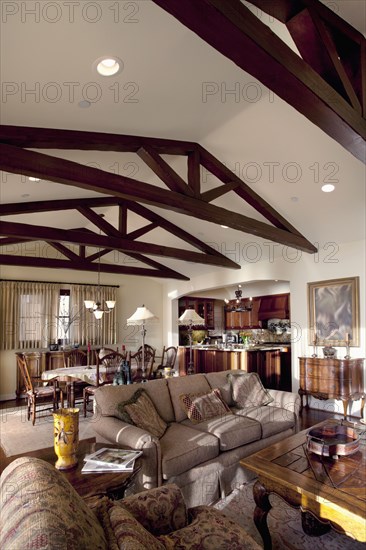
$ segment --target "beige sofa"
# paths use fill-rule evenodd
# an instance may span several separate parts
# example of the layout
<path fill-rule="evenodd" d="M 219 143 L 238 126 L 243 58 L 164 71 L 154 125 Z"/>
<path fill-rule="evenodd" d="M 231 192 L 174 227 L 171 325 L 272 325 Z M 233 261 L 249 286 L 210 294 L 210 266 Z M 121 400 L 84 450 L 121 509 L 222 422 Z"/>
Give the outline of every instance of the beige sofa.
<path fill-rule="evenodd" d="M 152 488 L 168 483 L 176 483 L 181 489 L 188 506 L 208 504 L 227 495 L 238 485 L 252 478 L 252 474 L 242 468 L 239 463 L 241 459 L 296 432 L 300 401 L 298 394 L 274 390 L 265 390 L 272 401 L 263 406 L 250 406 L 250 402 L 240 409 L 234 398 L 234 384 L 241 383 L 248 374 L 241 371 L 224 371 L 220 372 L 154 380 L 141 384 L 99 387 L 95 394 L 94 430 L 105 440 L 119 445 L 143 450 L 142 467 L 137 477 L 135 491 Z M 161 438 L 149 431 L 120 419 L 117 411 L 118 405 L 131 399 L 136 390 L 141 388 L 146 391 L 162 420 L 167 426 Z M 182 395 L 209 394 L 218 387 L 222 399 L 229 411 L 198 423 L 192 423 L 182 405 Z"/>

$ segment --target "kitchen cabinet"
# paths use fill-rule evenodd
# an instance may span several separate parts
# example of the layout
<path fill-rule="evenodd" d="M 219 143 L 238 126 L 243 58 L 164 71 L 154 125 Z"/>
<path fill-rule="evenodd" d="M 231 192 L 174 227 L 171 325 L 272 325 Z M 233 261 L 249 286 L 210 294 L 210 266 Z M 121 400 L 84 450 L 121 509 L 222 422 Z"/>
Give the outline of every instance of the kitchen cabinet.
<path fill-rule="evenodd" d="M 365 396 L 363 373 L 363 369 L 364 359 L 347 359 L 325 358 L 300 357 L 300 387 L 298 391 L 301 397 L 301 405 L 303 405 L 303 396 L 306 396 L 306 405 L 308 408 L 308 396 L 310 395 L 321 400 L 334 399 L 343 400 L 344 416 L 346 418 L 349 401 L 362 399 L 361 406 L 361 416 L 363 416 L 363 411 Z"/>
<path fill-rule="evenodd" d="M 275 318 L 282 319 L 289 319 L 290 315 L 289 292 L 284 294 L 277 294 L 264 296 L 260 297 L 260 305 L 258 313 L 258 320 L 262 321 Z"/>
<path fill-rule="evenodd" d="M 205 329 L 215 329 L 214 320 L 214 299 L 203 298 L 189 297 L 182 297 L 179 301 L 179 317 L 183 314 L 186 309 L 194 309 L 205 321 Z"/>
<path fill-rule="evenodd" d="M 260 324 L 258 318 L 258 313 L 260 305 L 260 298 L 252 298 L 252 311 L 227 311 L 225 308 L 225 329 L 228 330 L 235 329 L 237 330 L 249 328 L 260 328 Z M 229 308 L 237 305 L 236 299 L 229 302 L 228 307 Z M 243 304 L 247 304 L 249 299 L 242 299 Z"/>

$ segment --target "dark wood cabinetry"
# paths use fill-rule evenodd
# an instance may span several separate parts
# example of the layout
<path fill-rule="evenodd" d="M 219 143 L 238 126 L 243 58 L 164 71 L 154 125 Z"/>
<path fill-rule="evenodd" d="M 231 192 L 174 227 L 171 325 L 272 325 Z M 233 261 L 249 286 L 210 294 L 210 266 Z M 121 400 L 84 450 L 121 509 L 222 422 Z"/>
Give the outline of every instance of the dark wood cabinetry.
<path fill-rule="evenodd" d="M 186 297 L 182 297 L 179 301 L 179 317 L 183 314 L 186 309 L 194 309 L 205 321 L 205 329 L 215 329 L 214 320 L 214 300 L 206 298 Z"/>
<path fill-rule="evenodd" d="M 306 405 L 308 408 L 308 394 L 319 399 L 336 399 L 343 401 L 344 415 L 346 418 L 349 401 L 362 399 L 361 406 L 361 415 L 362 417 L 365 397 L 363 373 L 364 359 L 309 358 L 305 357 L 300 357 L 300 384 L 299 393 L 301 397 L 301 401 L 303 404 L 303 396 L 306 395 Z"/>
<path fill-rule="evenodd" d="M 260 324 L 258 318 L 258 313 L 260 305 L 260 298 L 252 298 L 252 311 L 225 311 L 225 329 L 228 330 L 235 329 L 256 328 L 260 328 Z M 228 305 L 229 307 L 237 305 L 236 300 L 231 300 Z M 244 299 L 243 303 L 247 304 L 249 299 Z"/>
<path fill-rule="evenodd" d="M 268 350 L 257 350 L 248 352 L 247 368 L 248 372 L 257 372 L 264 386 L 269 389 L 274 389 L 286 391 L 292 391 L 291 353 L 290 348 L 280 348 L 282 349 Z"/>
<path fill-rule="evenodd" d="M 258 313 L 258 320 L 262 321 L 274 318 L 283 319 L 290 319 L 290 314 L 289 293 L 285 293 L 283 294 L 278 294 L 262 296 L 260 298 L 260 305 Z"/>

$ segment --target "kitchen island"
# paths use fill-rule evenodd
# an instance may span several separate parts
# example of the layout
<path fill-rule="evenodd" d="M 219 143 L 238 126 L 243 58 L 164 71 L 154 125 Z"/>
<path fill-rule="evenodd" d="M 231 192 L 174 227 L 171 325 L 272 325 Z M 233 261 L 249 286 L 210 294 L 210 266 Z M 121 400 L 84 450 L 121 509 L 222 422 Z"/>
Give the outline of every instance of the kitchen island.
<path fill-rule="evenodd" d="M 229 347 L 223 347 L 212 345 L 198 345 L 192 347 L 194 367 L 195 367 L 195 373 L 205 373 L 229 370 L 238 369 L 248 372 L 257 372 L 266 388 L 291 391 L 291 348 L 290 344 L 274 343 L 267 345 L 259 345 L 247 347 L 240 345 Z M 186 375 L 189 358 L 189 346 L 178 346 L 179 375 Z"/>

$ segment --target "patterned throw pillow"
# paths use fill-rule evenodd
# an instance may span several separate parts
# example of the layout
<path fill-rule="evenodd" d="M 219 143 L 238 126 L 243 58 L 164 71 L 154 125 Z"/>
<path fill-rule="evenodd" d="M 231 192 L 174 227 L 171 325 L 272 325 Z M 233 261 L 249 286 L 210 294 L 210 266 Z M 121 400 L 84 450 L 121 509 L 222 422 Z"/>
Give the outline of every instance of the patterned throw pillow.
<path fill-rule="evenodd" d="M 115 415 L 119 418 L 128 423 L 133 424 L 159 438 L 163 436 L 168 426 L 166 422 L 161 418 L 147 392 L 143 388 L 139 388 L 129 400 L 119 403 L 116 409 Z"/>
<path fill-rule="evenodd" d="M 181 405 L 191 421 L 196 424 L 212 418 L 232 413 L 229 408 L 222 398 L 220 390 L 217 388 L 208 393 L 192 394 L 181 394 L 179 397 Z"/>
<path fill-rule="evenodd" d="M 238 408 L 258 407 L 262 405 L 266 405 L 274 400 L 268 391 L 264 388 L 260 379 L 257 373 L 246 373 L 244 372 L 239 374 L 229 373 L 228 378 L 232 387 L 232 398 Z"/>

